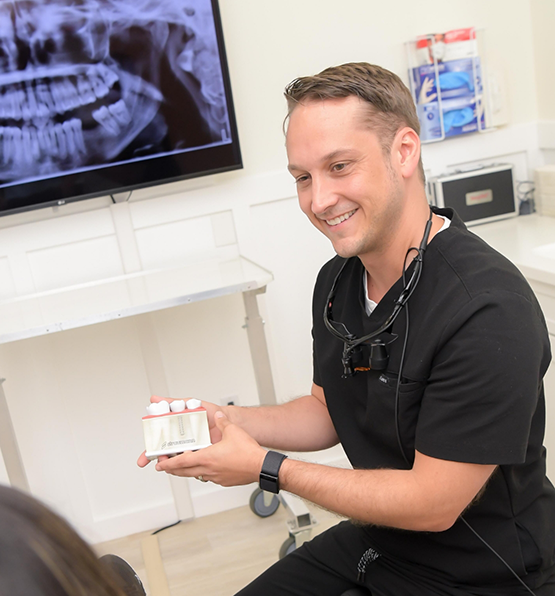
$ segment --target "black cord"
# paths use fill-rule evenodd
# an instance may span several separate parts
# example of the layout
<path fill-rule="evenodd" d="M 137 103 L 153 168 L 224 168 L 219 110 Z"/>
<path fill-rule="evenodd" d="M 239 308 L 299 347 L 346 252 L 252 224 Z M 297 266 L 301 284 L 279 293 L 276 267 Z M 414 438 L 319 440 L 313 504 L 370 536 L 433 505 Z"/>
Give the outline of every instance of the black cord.
<path fill-rule="evenodd" d="M 532 596 L 537 596 L 522 579 L 518 575 L 512 568 L 509 563 L 507 563 L 495 549 L 488 544 L 486 540 L 482 538 L 478 532 L 466 521 L 462 515 L 460 517 L 461 520 L 482 543 L 493 553 L 524 587 Z"/>
<path fill-rule="evenodd" d="M 131 196 L 132 192 L 133 191 L 129 191 L 129 193 L 127 197 L 122 201 L 116 201 L 113 194 L 111 194 L 109 195 L 111 199 L 113 204 L 115 204 L 119 202 L 128 202 Z M 116 194 L 121 194 L 119 193 L 113 193 Z"/>
<path fill-rule="evenodd" d="M 165 530 L 175 526 L 181 523 L 181 519 L 176 522 L 161 528 L 153 532 L 151 535 L 155 535 Z"/>
<path fill-rule="evenodd" d="M 397 379 L 395 397 L 395 427 L 397 440 L 399 448 L 405 462 L 410 469 L 411 465 L 406 455 L 401 441 L 399 409 L 400 389 L 402 374 L 408 341 L 409 329 L 409 305 L 407 300 L 405 305 L 406 321 L 405 335 L 404 338 L 399 367 L 399 371 Z M 404 268 L 402 273 L 403 285 L 406 286 L 406 269 Z M 418 249 L 414 248 L 409 248 L 405 256 L 405 263 L 410 252 Z M 416 279 L 415 287 L 419 281 Z"/>

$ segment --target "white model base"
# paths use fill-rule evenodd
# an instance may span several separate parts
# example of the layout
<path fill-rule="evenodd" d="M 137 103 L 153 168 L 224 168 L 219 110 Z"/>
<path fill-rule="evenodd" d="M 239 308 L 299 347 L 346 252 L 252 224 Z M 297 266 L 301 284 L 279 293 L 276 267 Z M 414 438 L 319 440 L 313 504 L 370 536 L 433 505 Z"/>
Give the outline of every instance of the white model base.
<path fill-rule="evenodd" d="M 167 456 L 176 455 L 182 453 L 186 451 L 195 451 L 199 449 L 202 449 L 211 445 L 211 442 L 206 444 L 201 444 L 201 445 L 188 448 L 180 448 L 178 451 L 174 448 L 166 449 L 157 451 L 153 451 L 145 452 L 145 456 L 150 460 L 152 460 L 164 455 L 169 455 Z"/>
<path fill-rule="evenodd" d="M 173 412 L 161 415 L 151 415 L 143 418 L 143 427 L 145 443 L 145 454 L 147 458 L 154 459 L 162 455 L 171 455 L 188 451 L 197 450 L 211 445 L 207 414 L 204 408 L 185 410 L 181 412 Z"/>

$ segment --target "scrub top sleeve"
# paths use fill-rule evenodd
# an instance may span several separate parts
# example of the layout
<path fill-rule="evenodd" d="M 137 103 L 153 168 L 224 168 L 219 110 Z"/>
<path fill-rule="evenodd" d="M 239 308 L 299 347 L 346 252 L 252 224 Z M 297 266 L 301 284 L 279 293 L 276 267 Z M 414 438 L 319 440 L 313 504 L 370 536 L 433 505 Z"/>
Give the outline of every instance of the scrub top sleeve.
<path fill-rule="evenodd" d="M 536 305 L 518 294 L 506 291 L 485 293 L 474 298 L 446 325 L 423 397 L 416 430 L 415 446 L 418 451 L 435 458 L 471 463 L 504 465 L 524 463 L 532 419 L 538 407 L 541 379 L 549 363 L 550 355 L 549 341 L 543 317 Z"/>

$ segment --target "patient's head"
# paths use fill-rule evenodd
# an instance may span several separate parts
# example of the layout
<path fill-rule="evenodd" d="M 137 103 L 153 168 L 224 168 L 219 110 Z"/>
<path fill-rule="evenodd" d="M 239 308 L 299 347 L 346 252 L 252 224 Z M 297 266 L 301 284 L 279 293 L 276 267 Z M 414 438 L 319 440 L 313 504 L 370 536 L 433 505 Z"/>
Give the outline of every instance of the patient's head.
<path fill-rule="evenodd" d="M 93 551 L 63 519 L 29 495 L 0 484 L 0 596 L 126 596 L 117 584 L 117 579 L 97 558 Z"/>

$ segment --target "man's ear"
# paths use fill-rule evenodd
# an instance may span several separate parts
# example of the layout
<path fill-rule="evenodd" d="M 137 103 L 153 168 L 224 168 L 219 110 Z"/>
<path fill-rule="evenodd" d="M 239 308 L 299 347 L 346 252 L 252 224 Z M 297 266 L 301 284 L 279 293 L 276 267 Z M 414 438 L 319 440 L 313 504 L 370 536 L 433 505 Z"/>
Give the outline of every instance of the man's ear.
<path fill-rule="evenodd" d="M 393 142 L 392 149 L 392 156 L 402 176 L 407 179 L 413 176 L 417 170 L 420 157 L 421 148 L 419 136 L 411 127 L 404 127 L 398 131 Z"/>

